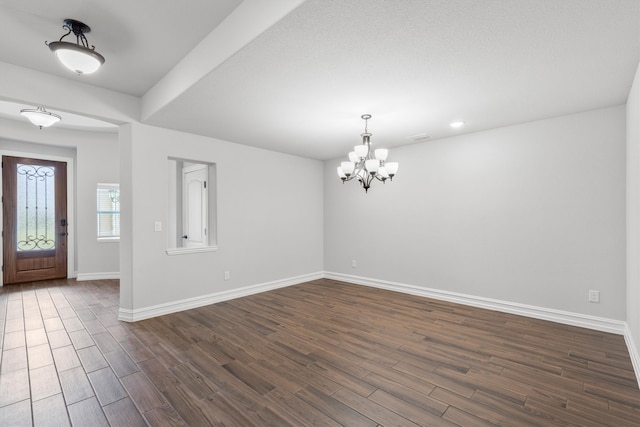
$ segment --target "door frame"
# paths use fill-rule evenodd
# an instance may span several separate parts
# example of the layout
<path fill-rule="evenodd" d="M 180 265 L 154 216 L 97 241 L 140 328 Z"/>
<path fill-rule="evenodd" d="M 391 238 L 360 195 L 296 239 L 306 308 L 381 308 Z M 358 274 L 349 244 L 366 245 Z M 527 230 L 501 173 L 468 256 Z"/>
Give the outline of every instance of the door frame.
<path fill-rule="evenodd" d="M 76 229 L 75 218 L 74 188 L 75 178 L 74 159 L 72 158 L 29 152 L 22 152 L 10 150 L 0 150 L 0 160 L 2 156 L 9 156 L 31 158 L 61 162 L 66 163 L 67 167 L 67 219 L 68 223 L 67 234 L 67 278 L 72 278 L 76 277 L 75 260 L 75 233 Z M 2 245 L 0 245 L 0 263 L 4 261 L 4 257 Z M 3 209 L 0 209 L 0 224 L 3 224 Z M 2 276 L 0 273 L 0 286 L 4 285 Z M 2 174 L 0 174 L 0 190 L 2 187 Z"/>

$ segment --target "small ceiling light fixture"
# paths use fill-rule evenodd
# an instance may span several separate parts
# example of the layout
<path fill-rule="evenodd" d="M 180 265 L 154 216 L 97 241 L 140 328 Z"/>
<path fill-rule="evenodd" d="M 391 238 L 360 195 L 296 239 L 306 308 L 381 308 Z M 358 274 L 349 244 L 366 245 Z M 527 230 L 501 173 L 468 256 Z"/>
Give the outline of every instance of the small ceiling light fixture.
<path fill-rule="evenodd" d="M 91 31 L 89 26 L 79 21 L 72 19 L 65 19 L 62 27 L 68 32 L 62 36 L 59 41 L 50 43 L 45 42 L 65 67 L 75 72 L 79 75 L 92 73 L 98 70 L 105 61 L 104 57 L 95 51 L 95 46 L 89 47 L 85 34 Z M 76 43 L 61 41 L 72 32 L 76 37 Z"/>
<path fill-rule="evenodd" d="M 455 121 L 450 123 L 450 127 L 455 128 L 460 128 L 465 125 L 465 122 L 463 121 Z"/>
<path fill-rule="evenodd" d="M 387 179 L 392 180 L 398 169 L 398 162 L 386 162 L 388 151 L 387 149 L 377 149 L 372 152 L 370 138 L 372 134 L 368 132 L 367 124 L 372 115 L 365 114 L 360 117 L 365 120 L 365 131 L 361 134 L 363 143 L 354 147 L 354 151 L 348 153 L 349 161 L 341 162 L 341 166 L 337 166 L 337 174 L 343 183 L 352 179 L 356 178 L 367 193 L 374 178 L 385 183 Z"/>
<path fill-rule="evenodd" d="M 44 127 L 48 127 L 60 121 L 61 120 L 61 116 L 57 114 L 46 111 L 44 107 L 38 107 L 35 109 L 23 109 L 19 112 L 28 119 L 33 124 L 37 126 L 41 129 Z"/>

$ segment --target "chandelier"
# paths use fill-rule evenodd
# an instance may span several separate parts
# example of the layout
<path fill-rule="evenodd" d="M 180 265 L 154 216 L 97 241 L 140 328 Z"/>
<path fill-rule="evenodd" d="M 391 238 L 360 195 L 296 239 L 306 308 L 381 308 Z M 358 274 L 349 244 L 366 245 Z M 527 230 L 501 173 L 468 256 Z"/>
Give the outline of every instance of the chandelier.
<path fill-rule="evenodd" d="M 41 129 L 44 127 L 48 127 L 56 123 L 61 120 L 61 116 L 57 114 L 46 111 L 45 108 L 40 106 L 35 109 L 23 109 L 19 112 L 24 116 L 33 124 L 37 126 Z"/>
<path fill-rule="evenodd" d="M 398 169 L 398 162 L 386 162 L 388 154 L 388 150 L 383 148 L 372 151 L 370 138 L 372 134 L 368 132 L 367 121 L 371 118 L 371 114 L 365 114 L 360 117 L 365 121 L 365 128 L 362 134 L 362 144 L 354 147 L 354 151 L 348 153 L 349 161 L 343 161 L 337 168 L 337 174 L 343 183 L 356 178 L 367 193 L 372 183 L 375 178 L 376 179 L 385 183 L 387 179 L 392 180 Z"/>
<path fill-rule="evenodd" d="M 89 47 L 85 34 L 91 31 L 89 26 L 79 21 L 72 19 L 65 19 L 63 22 L 63 28 L 68 32 L 62 36 L 59 41 L 50 43 L 45 42 L 49 47 L 51 51 L 55 53 L 57 57 L 64 66 L 79 75 L 92 73 L 98 70 L 105 61 L 104 57 L 96 51 L 94 46 Z M 76 43 L 61 41 L 72 32 L 76 37 Z"/>

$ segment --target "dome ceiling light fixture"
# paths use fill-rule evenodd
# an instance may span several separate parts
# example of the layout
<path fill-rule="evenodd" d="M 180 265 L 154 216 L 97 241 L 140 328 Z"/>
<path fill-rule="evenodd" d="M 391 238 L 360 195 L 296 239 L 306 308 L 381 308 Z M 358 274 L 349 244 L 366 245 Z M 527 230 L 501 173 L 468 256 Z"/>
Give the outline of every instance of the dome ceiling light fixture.
<path fill-rule="evenodd" d="M 45 43 L 56 55 L 60 62 L 67 68 L 75 72 L 79 75 L 93 73 L 98 70 L 105 61 L 105 59 L 102 55 L 95 51 L 95 46 L 89 44 L 85 35 L 91 31 L 89 26 L 79 21 L 72 19 L 65 19 L 62 28 L 68 31 L 57 42 Z M 62 40 L 72 32 L 76 37 L 76 43 L 66 42 Z"/>
<path fill-rule="evenodd" d="M 392 180 L 398 169 L 398 162 L 386 162 L 388 154 L 388 149 L 381 148 L 374 151 L 371 148 L 371 143 L 370 138 L 372 134 L 368 132 L 367 124 L 372 115 L 365 114 L 360 117 L 365 121 L 365 130 L 361 135 L 363 143 L 354 147 L 354 151 L 348 152 L 349 161 L 341 162 L 341 166 L 337 166 L 337 174 L 343 183 L 352 179 L 356 178 L 367 193 L 374 178 L 385 183 L 387 179 Z"/>
<path fill-rule="evenodd" d="M 33 124 L 37 126 L 41 129 L 44 127 L 48 127 L 53 125 L 61 120 L 61 116 L 57 114 L 46 111 L 44 107 L 39 106 L 35 109 L 23 109 L 19 112 L 24 116 Z"/>

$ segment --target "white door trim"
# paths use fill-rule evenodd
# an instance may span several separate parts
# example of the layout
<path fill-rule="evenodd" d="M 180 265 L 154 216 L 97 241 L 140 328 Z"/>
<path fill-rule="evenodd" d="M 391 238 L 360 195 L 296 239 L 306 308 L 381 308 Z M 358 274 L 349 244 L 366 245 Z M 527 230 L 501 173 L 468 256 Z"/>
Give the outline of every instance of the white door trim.
<path fill-rule="evenodd" d="M 74 213 L 75 204 L 74 203 L 74 183 L 75 179 L 74 158 L 55 156 L 30 152 L 22 152 L 7 150 L 0 150 L 0 156 L 9 156 L 29 158 L 35 158 L 63 162 L 67 164 L 67 220 L 68 226 L 67 230 L 68 234 L 67 247 L 67 278 L 74 278 L 76 275 L 75 260 L 75 235 L 76 227 Z M 0 224 L 3 224 L 3 210 L 0 208 Z M 0 260 L 3 260 L 2 244 L 0 246 Z M 2 188 L 2 174 L 0 174 L 0 188 Z M 2 280 L 4 280 L 0 274 L 0 286 L 3 285 Z"/>

